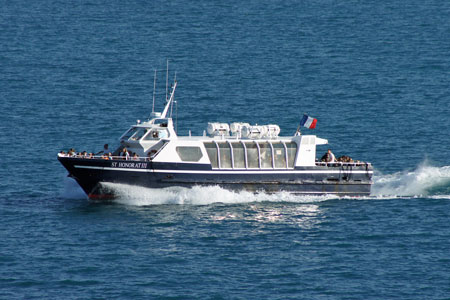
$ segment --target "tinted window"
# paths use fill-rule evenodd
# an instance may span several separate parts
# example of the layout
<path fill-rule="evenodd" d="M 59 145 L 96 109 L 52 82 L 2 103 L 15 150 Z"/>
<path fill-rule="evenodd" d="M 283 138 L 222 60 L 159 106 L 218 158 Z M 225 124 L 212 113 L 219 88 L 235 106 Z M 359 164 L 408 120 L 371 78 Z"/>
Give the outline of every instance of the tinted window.
<path fill-rule="evenodd" d="M 259 168 L 258 150 L 257 145 L 253 142 L 246 142 L 245 145 L 247 149 L 248 168 Z"/>
<path fill-rule="evenodd" d="M 230 168 L 232 167 L 231 162 L 231 150 L 229 144 L 225 142 L 226 143 L 218 143 L 219 147 L 220 155 L 220 167 L 223 168 Z"/>
<path fill-rule="evenodd" d="M 130 140 L 140 140 L 144 135 L 147 131 L 148 129 L 143 128 L 139 128 L 136 133 L 132 136 Z"/>
<path fill-rule="evenodd" d="M 161 141 L 157 143 L 149 149 L 147 156 L 153 159 L 160 150 L 167 142 L 163 141 Z"/>
<path fill-rule="evenodd" d="M 130 129 L 123 137 L 124 140 L 126 140 L 130 138 L 133 134 L 135 134 L 138 128 L 133 127 L 133 128 Z"/>
<path fill-rule="evenodd" d="M 272 143 L 272 144 L 274 151 L 275 168 L 286 168 L 286 164 L 285 149 L 283 144 L 279 142 L 275 142 L 277 143 Z"/>
<path fill-rule="evenodd" d="M 204 143 L 208 156 L 212 166 L 212 168 L 218 168 L 218 161 L 216 144 L 214 143 Z"/>
<path fill-rule="evenodd" d="M 200 147 L 190 146 L 178 146 L 180 147 L 176 147 L 176 151 L 181 159 L 183 161 L 196 162 L 200 160 L 202 156 L 202 155 Z"/>
<path fill-rule="evenodd" d="M 259 144 L 260 148 L 261 162 L 261 168 L 272 168 L 272 151 L 270 146 L 268 142 L 260 142 Z"/>
<path fill-rule="evenodd" d="M 288 142 L 290 143 L 286 143 L 288 158 L 288 166 L 289 168 L 293 168 L 294 167 L 294 163 L 297 150 L 297 144 L 294 142 Z"/>
<path fill-rule="evenodd" d="M 234 162 L 234 168 L 245 168 L 245 153 L 243 145 L 240 143 L 238 143 L 234 142 L 233 144 L 232 142 L 232 147 Z"/>
<path fill-rule="evenodd" d="M 168 133 L 167 129 L 159 129 L 153 128 L 144 138 L 144 140 L 155 140 L 163 138 L 167 138 L 169 136 Z"/>

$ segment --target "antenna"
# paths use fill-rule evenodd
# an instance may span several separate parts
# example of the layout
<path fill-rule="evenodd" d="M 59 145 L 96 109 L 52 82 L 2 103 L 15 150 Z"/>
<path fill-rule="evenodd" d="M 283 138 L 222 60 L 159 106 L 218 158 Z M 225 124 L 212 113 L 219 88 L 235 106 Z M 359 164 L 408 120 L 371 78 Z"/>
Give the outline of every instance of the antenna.
<path fill-rule="evenodd" d="M 157 71 L 155 68 L 154 73 L 154 79 L 153 94 L 152 112 L 153 113 L 154 113 L 155 103 L 155 98 L 156 82 Z"/>
<path fill-rule="evenodd" d="M 175 101 L 176 114 L 175 119 L 175 131 L 177 134 L 177 128 L 178 114 L 177 105 L 177 101 Z"/>
<path fill-rule="evenodd" d="M 178 114 L 177 105 L 177 101 L 173 101 L 175 102 L 175 108 L 176 112 L 175 119 L 175 131 L 177 134 L 177 128 Z M 175 70 L 174 83 L 176 82 L 176 77 L 177 73 Z"/>
<path fill-rule="evenodd" d="M 166 101 L 168 101 L 168 81 L 169 65 L 169 61 L 167 58 L 167 62 L 166 77 Z"/>

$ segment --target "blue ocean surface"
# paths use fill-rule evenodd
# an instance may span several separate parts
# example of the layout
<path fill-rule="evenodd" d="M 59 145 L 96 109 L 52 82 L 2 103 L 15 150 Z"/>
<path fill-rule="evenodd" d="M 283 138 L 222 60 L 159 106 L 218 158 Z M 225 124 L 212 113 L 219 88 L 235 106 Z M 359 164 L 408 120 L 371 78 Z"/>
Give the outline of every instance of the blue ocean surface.
<path fill-rule="evenodd" d="M 450 2 L 434 0 L 382 1 L 337 1 L 333 0 L 297 1 L 49 1 L 16 1 L 2 1 L 0 14 L 0 299 L 450 299 Z M 218 187 L 156 190 L 114 184 L 119 199 L 106 203 L 90 201 L 55 158 L 59 150 L 100 151 L 105 143 L 118 146 L 118 137 L 138 120 L 148 119 L 152 106 L 153 70 L 164 69 L 168 58 L 171 76 L 177 76 L 177 126 L 179 135 L 201 135 L 208 122 L 243 122 L 280 125 L 282 135 L 293 135 L 304 112 L 318 119 L 317 129 L 303 131 L 329 140 L 329 145 L 319 147 L 318 156 L 329 148 L 336 154 L 371 162 L 376 170 L 371 197 L 358 198 L 296 196 L 286 193 L 270 194 L 226 191 Z M 156 106 L 159 111 L 163 105 L 161 96 Z M 156 83 L 164 89 L 164 77 Z"/>

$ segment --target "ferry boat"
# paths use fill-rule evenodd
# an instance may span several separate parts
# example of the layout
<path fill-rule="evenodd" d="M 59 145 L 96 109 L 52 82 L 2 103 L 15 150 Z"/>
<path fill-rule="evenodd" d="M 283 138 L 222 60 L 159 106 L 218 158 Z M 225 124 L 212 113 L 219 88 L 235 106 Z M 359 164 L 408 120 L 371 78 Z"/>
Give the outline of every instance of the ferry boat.
<path fill-rule="evenodd" d="M 273 193 L 283 191 L 299 194 L 310 194 L 317 195 L 332 194 L 340 196 L 362 196 L 370 194 L 373 172 L 371 163 L 357 161 L 343 162 L 336 161 L 324 162 L 316 159 L 316 146 L 328 144 L 328 140 L 312 135 L 302 135 L 299 130 L 292 136 L 280 136 L 280 126 L 271 124 L 262 126 L 239 122 L 231 123 L 208 123 L 206 132 L 199 136 L 178 136 L 172 118 L 175 90 L 178 84 L 175 80 L 169 94 L 166 82 L 166 104 L 161 114 L 154 111 L 154 95 L 152 113 L 149 120 L 132 125 L 119 139 L 120 145 L 115 151 L 101 155 L 89 155 L 82 153 L 58 153 L 58 160 L 68 171 L 70 177 L 74 178 L 90 199 L 103 199 L 114 198 L 114 191 L 108 183 L 116 183 L 153 188 L 208 186 L 219 186 L 226 189 Z"/>

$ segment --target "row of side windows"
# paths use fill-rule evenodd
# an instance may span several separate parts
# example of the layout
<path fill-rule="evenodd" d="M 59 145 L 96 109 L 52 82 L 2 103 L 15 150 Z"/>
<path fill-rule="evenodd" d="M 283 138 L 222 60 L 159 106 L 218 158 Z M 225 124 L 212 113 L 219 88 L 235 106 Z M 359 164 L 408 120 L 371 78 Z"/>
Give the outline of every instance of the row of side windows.
<path fill-rule="evenodd" d="M 238 169 L 243 169 L 248 168 L 253 169 L 290 168 L 294 168 L 294 162 L 297 149 L 297 144 L 294 142 L 283 142 L 279 141 L 275 142 L 259 142 L 253 141 L 231 142 L 225 141 L 223 142 L 205 142 L 204 144 L 213 168 L 222 168 L 229 169 L 233 168 Z"/>

